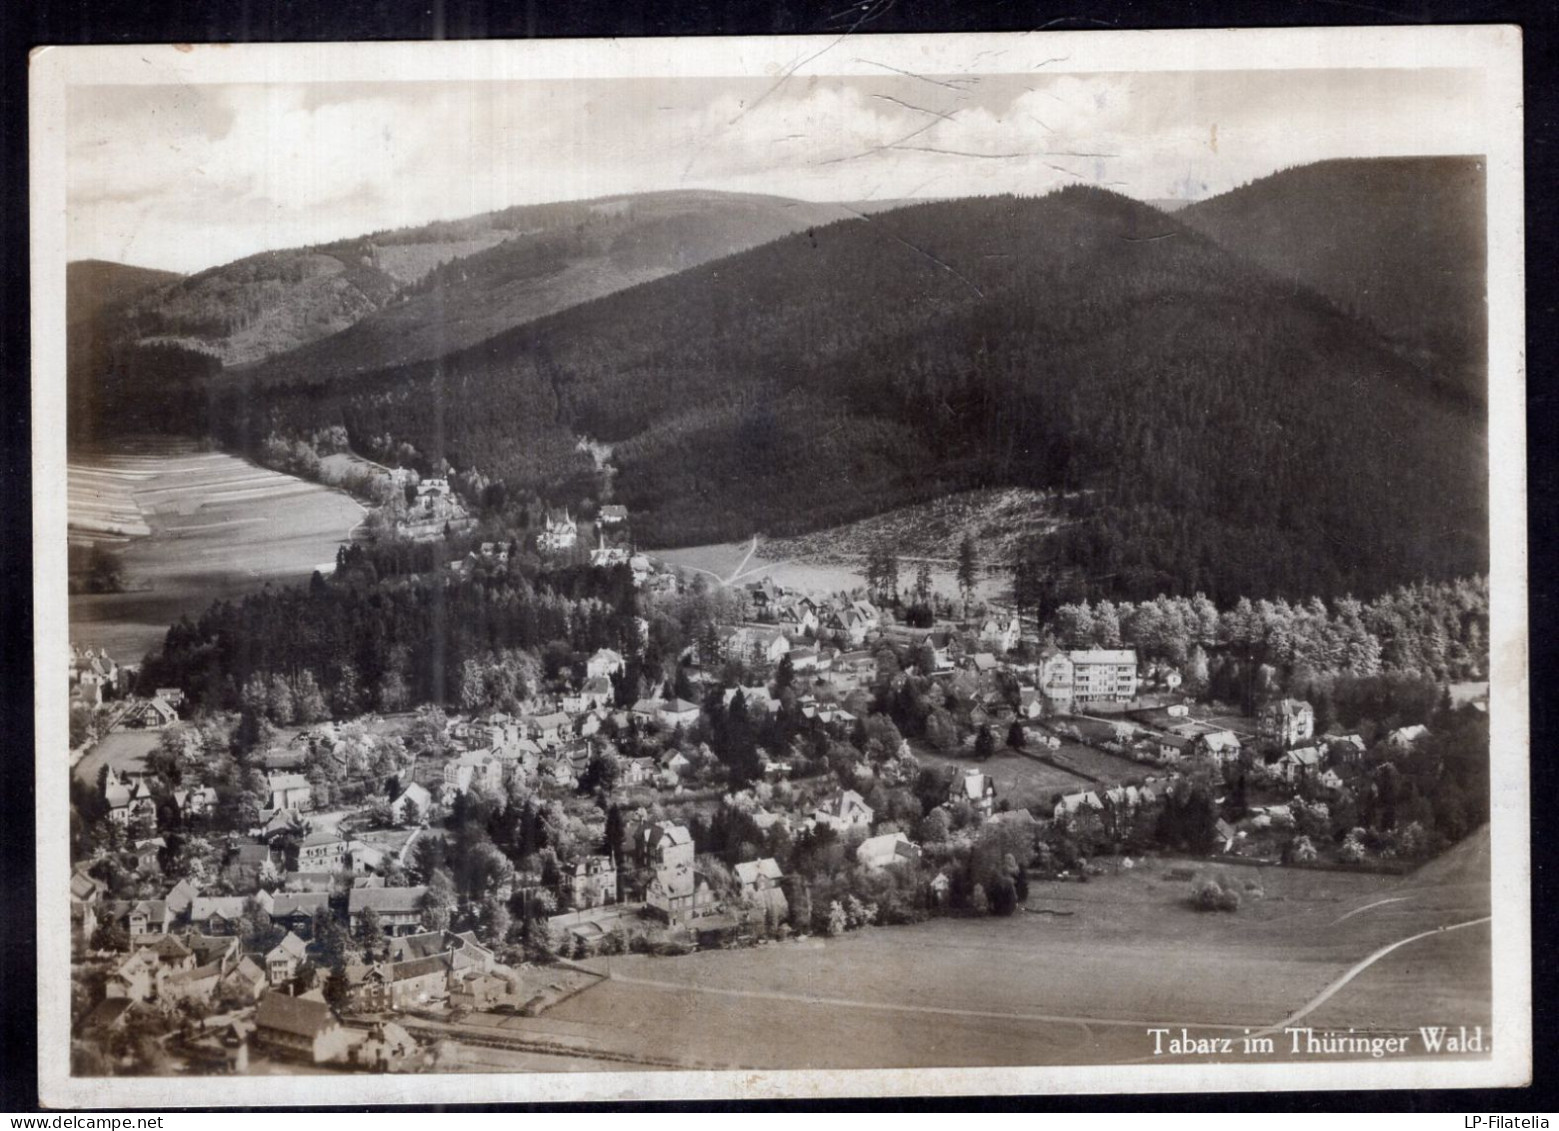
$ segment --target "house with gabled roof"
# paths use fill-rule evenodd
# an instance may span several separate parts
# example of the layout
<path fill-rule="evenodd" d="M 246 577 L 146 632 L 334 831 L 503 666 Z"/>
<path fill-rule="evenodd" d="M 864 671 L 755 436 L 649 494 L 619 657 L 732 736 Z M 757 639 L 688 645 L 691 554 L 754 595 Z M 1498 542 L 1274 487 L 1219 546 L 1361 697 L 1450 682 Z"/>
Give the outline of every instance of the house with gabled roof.
<path fill-rule="evenodd" d="M 218 799 L 215 789 L 207 786 L 190 789 L 179 789 L 174 791 L 173 799 L 182 819 L 188 821 L 208 816 L 215 811 Z"/>
<path fill-rule="evenodd" d="M 265 995 L 260 1001 L 254 1017 L 256 1042 L 275 1052 L 297 1057 L 315 1064 L 345 1060 L 350 1040 L 339 1019 L 325 1002 L 273 992 Z"/>
<path fill-rule="evenodd" d="M 421 901 L 429 889 L 425 886 L 412 887 L 353 888 L 349 895 L 348 910 L 351 928 L 355 934 L 360 926 L 364 911 L 374 909 L 385 935 L 411 934 L 422 927 Z"/>
<path fill-rule="evenodd" d="M 844 790 L 829 799 L 814 811 L 813 818 L 817 823 L 831 828 L 840 834 L 851 830 L 869 828 L 874 816 L 873 811 L 860 794 L 853 790 Z"/>
<path fill-rule="evenodd" d="M 217 991 L 223 972 L 221 965 L 212 963 L 173 973 L 165 977 L 158 996 L 170 1001 L 209 1002 Z"/>
<path fill-rule="evenodd" d="M 135 950 L 110 971 L 104 985 L 105 995 L 110 998 L 123 998 L 135 1002 L 149 1001 L 156 996 L 162 982 L 169 972 L 163 968 L 150 948 L 143 947 Z"/>
<path fill-rule="evenodd" d="M 686 825 L 661 822 L 644 825 L 636 830 L 633 840 L 635 864 L 640 867 L 666 867 L 682 864 L 693 865 L 696 853 L 693 839 Z"/>
<path fill-rule="evenodd" d="M 1198 739 L 1199 749 L 1210 758 L 1219 762 L 1232 762 L 1239 758 L 1242 748 L 1239 738 L 1230 730 L 1217 730 L 1201 734 Z"/>
<path fill-rule="evenodd" d="M 302 774 L 292 773 L 274 773 L 267 776 L 266 782 L 269 795 L 266 808 L 270 810 L 293 809 L 300 811 L 307 811 L 312 807 L 311 798 L 311 788 L 306 778 Z"/>
<path fill-rule="evenodd" d="M 1053 813 L 1053 819 L 1059 822 L 1074 817 L 1086 809 L 1098 812 L 1103 810 L 1104 804 L 1095 791 L 1082 791 L 1064 795 L 1057 800 Z"/>
<path fill-rule="evenodd" d="M 318 915 L 329 911 L 329 891 L 306 892 L 282 891 L 272 894 L 272 905 L 269 912 L 273 924 L 305 937 L 311 936 L 315 919 Z"/>
<path fill-rule="evenodd" d="M 700 714 L 700 708 L 697 704 L 678 698 L 662 701 L 659 708 L 658 717 L 660 722 L 667 727 L 689 726 L 698 721 Z"/>
<path fill-rule="evenodd" d="M 221 985 L 244 1001 L 253 1001 L 265 991 L 267 984 L 267 976 L 265 970 L 249 954 L 241 954 L 222 977 Z"/>
<path fill-rule="evenodd" d="M 311 833 L 302 840 L 298 849 L 299 870 L 333 872 L 341 868 L 346 852 L 346 841 L 335 831 L 320 830 Z"/>
<path fill-rule="evenodd" d="M 228 935 L 237 933 L 249 897 L 239 896 L 197 896 L 190 902 L 190 925 L 208 935 Z M 257 905 L 269 912 L 273 905 L 272 895 L 261 888 L 253 897 Z"/>
<path fill-rule="evenodd" d="M 269 984 L 273 987 L 289 982 L 296 976 L 298 968 L 306 958 L 307 947 L 303 940 L 289 930 L 275 947 L 265 955 L 265 966 Z"/>
<path fill-rule="evenodd" d="M 1430 734 L 1429 728 L 1421 724 L 1417 724 L 1398 728 L 1390 732 L 1385 742 L 1393 748 L 1399 750 L 1408 750 Z"/>
<path fill-rule="evenodd" d="M 1266 704 L 1262 709 L 1258 718 L 1258 733 L 1262 738 L 1282 746 L 1287 746 L 1302 742 L 1312 737 L 1314 733 L 1314 712 L 1310 703 L 1303 700 L 1283 698 Z"/>
<path fill-rule="evenodd" d="M 77 871 L 72 874 L 69 887 L 70 899 L 80 902 L 89 903 L 98 901 L 106 892 L 106 887 L 99 881 L 92 877 L 84 871 Z"/>
<path fill-rule="evenodd" d="M 857 849 L 856 858 L 862 866 L 871 869 L 879 869 L 901 864 L 916 865 L 920 859 L 921 849 L 902 832 L 894 832 L 867 838 Z"/>
<path fill-rule="evenodd" d="M 561 869 L 561 880 L 564 890 L 575 908 L 590 908 L 616 903 L 618 892 L 618 874 L 616 864 L 611 855 L 598 854 L 579 858 Z"/>
<path fill-rule="evenodd" d="M 239 940 L 234 936 L 207 936 L 193 930 L 189 930 L 178 936 L 183 945 L 192 953 L 198 966 L 217 964 L 224 972 L 239 959 Z"/>
<path fill-rule="evenodd" d="M 576 544 L 578 536 L 577 521 L 573 520 L 567 509 L 553 509 L 549 508 L 544 516 L 543 529 L 538 536 L 538 548 L 544 551 L 560 551 L 570 549 Z"/>
<path fill-rule="evenodd" d="M 1359 734 L 1336 735 L 1330 733 L 1322 736 L 1322 742 L 1334 760 L 1346 763 L 1354 763 L 1359 761 L 1367 751 L 1367 745 Z"/>
<path fill-rule="evenodd" d="M 1320 771 L 1322 764 L 1322 752 L 1318 747 L 1311 745 L 1287 750 L 1270 767 L 1271 772 L 1283 781 L 1294 784 Z"/>
<path fill-rule="evenodd" d="M 980 627 L 979 640 L 981 644 L 997 653 L 1006 653 L 1016 647 L 1020 636 L 1020 624 L 1017 616 L 998 616 L 987 618 Z"/>
<path fill-rule="evenodd" d="M 420 783 L 412 782 L 391 802 L 392 819 L 398 826 L 410 823 L 426 823 L 432 806 L 432 795 Z"/>
<path fill-rule="evenodd" d="M 976 767 L 968 767 L 960 774 L 955 775 L 949 786 L 948 799 L 949 804 L 968 803 L 983 815 L 989 816 L 995 805 L 996 789 L 995 780 Z"/>
<path fill-rule="evenodd" d="M 785 921 L 789 913 L 789 904 L 782 887 L 783 874 L 777 861 L 773 857 L 739 863 L 732 869 L 739 884 L 741 898 L 744 903 L 762 909 L 766 916 L 770 915 L 779 922 Z"/>
<path fill-rule="evenodd" d="M 180 720 L 177 710 L 165 700 L 156 697 L 147 699 L 138 699 L 131 702 L 120 715 L 116 722 L 119 727 L 127 729 L 162 729 L 175 724 Z"/>
<path fill-rule="evenodd" d="M 586 663 L 586 679 L 609 679 L 613 675 L 623 671 L 625 664 L 623 656 L 617 650 L 602 647 L 590 656 Z"/>

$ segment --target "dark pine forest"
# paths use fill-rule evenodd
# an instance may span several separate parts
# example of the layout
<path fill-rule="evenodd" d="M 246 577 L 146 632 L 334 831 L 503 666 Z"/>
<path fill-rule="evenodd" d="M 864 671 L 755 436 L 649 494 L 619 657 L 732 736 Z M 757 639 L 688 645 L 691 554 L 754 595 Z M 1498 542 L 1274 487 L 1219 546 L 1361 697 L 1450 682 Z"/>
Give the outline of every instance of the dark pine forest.
<path fill-rule="evenodd" d="M 378 454 L 407 443 L 425 468 L 442 461 L 555 503 L 577 501 L 594 489 L 580 435 L 615 444 L 616 499 L 629 505 L 640 544 L 665 546 L 814 530 L 957 489 L 1010 484 L 1075 492 L 1067 525 L 1034 549 L 1060 600 L 1205 592 L 1221 603 L 1245 596 L 1372 594 L 1416 578 L 1444 579 L 1487 570 L 1485 411 L 1470 389 L 1481 341 L 1460 314 L 1428 332 L 1421 306 L 1394 321 L 1345 298 L 1338 252 L 1304 281 L 1260 265 L 1246 234 L 1224 246 L 1198 227 L 1117 194 L 1081 186 L 1038 198 L 980 198 L 931 203 L 826 225 L 594 301 L 431 360 L 344 377 L 263 382 L 232 373 L 165 410 L 189 428 L 254 451 L 268 434 L 305 435 L 340 423 L 358 449 Z M 1394 248 L 1393 270 L 1412 275 L 1411 246 Z M 1440 290 L 1481 286 L 1481 264 Z M 1336 189 L 1340 207 L 1365 208 L 1372 197 Z M 1382 205 L 1398 212 L 1413 201 L 1399 193 Z M 1385 224 L 1409 246 L 1411 230 Z"/>

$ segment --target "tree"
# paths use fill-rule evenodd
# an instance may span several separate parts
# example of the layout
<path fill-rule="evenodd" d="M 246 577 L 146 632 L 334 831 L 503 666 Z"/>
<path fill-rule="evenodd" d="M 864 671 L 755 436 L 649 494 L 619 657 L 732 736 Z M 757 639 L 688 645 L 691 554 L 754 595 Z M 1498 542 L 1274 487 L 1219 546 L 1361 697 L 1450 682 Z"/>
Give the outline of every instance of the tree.
<path fill-rule="evenodd" d="M 789 886 L 788 899 L 792 927 L 799 933 L 811 932 L 812 927 L 812 917 L 813 913 L 810 886 L 803 877 L 789 877 L 786 882 Z"/>
<path fill-rule="evenodd" d="M 930 563 L 927 559 L 921 559 L 916 570 L 914 589 L 915 603 L 920 606 L 929 607 L 932 593 L 932 579 Z"/>
<path fill-rule="evenodd" d="M 946 809 L 940 806 L 931 810 L 922 822 L 919 831 L 919 839 L 926 844 L 940 844 L 946 842 L 951 832 L 951 821 Z"/>
<path fill-rule="evenodd" d="M 294 712 L 296 721 L 307 724 L 317 722 L 328 718 L 329 712 L 323 695 L 312 670 L 306 669 L 298 677 L 296 691 L 294 697 Z"/>
<path fill-rule="evenodd" d="M 975 758 L 982 761 L 987 760 L 991 757 L 995 749 L 995 740 L 989 725 L 983 723 L 977 733 L 974 751 Z"/>
<path fill-rule="evenodd" d="M 449 927 L 456 902 L 453 878 L 445 868 L 437 868 L 430 878 L 427 890 L 420 900 L 418 905 L 424 927 L 428 930 L 444 930 Z"/>
<path fill-rule="evenodd" d="M 978 565 L 974 543 L 971 535 L 965 534 L 960 544 L 958 555 L 957 579 L 963 602 L 963 615 L 967 618 L 971 598 L 978 579 Z"/>
<path fill-rule="evenodd" d="M 777 691 L 782 692 L 793 685 L 794 679 L 794 665 L 788 653 L 780 658 L 775 673 L 775 686 Z"/>
<path fill-rule="evenodd" d="M 267 713 L 272 722 L 280 726 L 290 726 L 295 720 L 295 703 L 292 690 L 283 676 L 278 673 L 273 675 L 270 681 L 267 697 Z"/>
<path fill-rule="evenodd" d="M 976 883 L 973 889 L 970 902 L 971 910 L 978 915 L 985 915 L 990 913 L 990 904 L 987 894 L 983 885 Z"/>
<path fill-rule="evenodd" d="M 493 893 L 489 893 L 482 900 L 479 920 L 484 938 L 491 945 L 496 946 L 506 942 L 512 926 L 512 918 L 506 904 Z"/>
<path fill-rule="evenodd" d="M 1023 749 L 1026 745 L 1026 733 L 1020 722 L 1015 721 L 1010 725 L 1007 737 L 1007 744 L 1014 749 Z"/>
<path fill-rule="evenodd" d="M 841 903 L 836 900 L 830 903 L 826 920 L 826 933 L 831 936 L 836 936 L 844 933 L 848 928 L 849 923 L 847 914 Z"/>
<path fill-rule="evenodd" d="M 351 994 L 350 984 L 343 965 L 332 966 L 321 988 L 326 1003 L 339 1012 L 346 1007 L 350 1000 Z"/>
<path fill-rule="evenodd" d="M 374 955 L 378 954 L 384 945 L 384 936 L 381 922 L 375 908 L 367 907 L 360 912 L 358 925 L 356 931 L 356 940 L 362 949 L 364 961 L 372 962 Z"/>

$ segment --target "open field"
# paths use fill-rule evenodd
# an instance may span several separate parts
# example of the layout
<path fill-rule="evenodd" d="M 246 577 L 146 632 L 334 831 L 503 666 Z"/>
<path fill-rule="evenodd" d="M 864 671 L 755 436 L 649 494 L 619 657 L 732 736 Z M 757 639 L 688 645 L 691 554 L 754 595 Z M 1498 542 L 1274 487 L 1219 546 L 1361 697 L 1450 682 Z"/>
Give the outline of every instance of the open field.
<path fill-rule="evenodd" d="M 73 458 L 68 470 L 69 531 L 74 540 L 103 542 L 119 552 L 127 591 L 113 594 L 79 594 L 70 596 L 71 637 L 76 643 L 106 648 L 121 662 L 136 662 L 162 639 L 169 625 L 185 614 L 196 614 L 216 599 L 239 596 L 269 581 L 300 580 L 317 568 L 332 568 L 336 549 L 363 518 L 363 508 L 344 493 L 258 467 L 231 455 L 198 451 L 191 443 L 148 440 L 107 453 Z"/>
<path fill-rule="evenodd" d="M 998 800 L 1008 800 L 1013 808 L 1029 808 L 1039 815 L 1047 815 L 1052 806 L 1051 798 L 1054 793 L 1066 793 L 1092 788 L 1086 780 L 1004 747 L 983 763 L 972 758 L 945 755 L 919 740 L 912 742 L 913 753 L 922 766 L 937 769 L 948 767 L 958 770 L 971 767 L 980 769 L 995 781 Z"/>
<path fill-rule="evenodd" d="M 805 939 L 748 950 L 712 951 L 673 959 L 621 956 L 587 963 L 609 978 L 549 1011 L 547 1020 L 572 1023 L 615 1049 L 671 1050 L 688 1065 L 771 1068 L 1090 1063 L 1151 1057 L 1148 1027 L 1156 1024 L 1235 1034 L 1303 1014 L 1303 1024 L 1345 1023 L 1372 1029 L 1485 1023 L 1490 957 L 1488 932 L 1478 925 L 1406 944 L 1348 978 L 1357 964 L 1393 942 L 1488 915 L 1487 835 L 1480 832 L 1441 861 L 1409 877 L 1267 868 L 1230 868 L 1228 873 L 1266 889 L 1233 915 L 1191 911 L 1187 881 L 1165 879 L 1171 868 L 1207 869 L 1200 861 L 1146 860 L 1139 868 L 1088 883 L 1036 883 L 1027 906 L 1072 911 L 1065 917 L 1021 912 L 1009 919 L 941 919 L 915 927 L 872 929 L 831 939 Z M 1307 1006 L 1334 985 L 1331 996 L 1305 1014 Z"/>
<path fill-rule="evenodd" d="M 118 772 L 143 769 L 148 754 L 157 747 L 160 737 L 159 731 L 137 731 L 119 731 L 108 734 L 80 759 L 75 768 L 75 776 L 85 783 L 95 784 L 100 767 L 108 763 Z"/>
<path fill-rule="evenodd" d="M 1027 488 L 1009 487 L 960 492 L 809 534 L 774 540 L 765 545 L 773 556 L 821 563 L 863 561 L 870 551 L 886 549 L 913 563 L 925 558 L 949 572 L 955 568 L 959 546 L 966 535 L 973 540 L 980 560 L 990 563 L 1007 563 L 1015 559 L 1018 551 L 1036 537 L 1054 531 L 1059 524 L 1057 495 Z"/>
<path fill-rule="evenodd" d="M 1097 779 L 1101 783 L 1108 786 L 1140 783 L 1144 779 L 1157 773 L 1156 768 L 1080 743 L 1063 740 L 1061 747 L 1051 755 L 1059 762 L 1084 774 Z"/>
<path fill-rule="evenodd" d="M 759 537 L 755 549 L 753 541 L 653 551 L 652 557 L 693 576 L 702 573 L 711 584 L 748 584 L 769 577 L 775 584 L 802 592 L 820 595 L 866 589 L 864 557 L 842 556 L 826 560 L 807 557 L 789 557 L 769 549 L 769 544 Z M 956 602 L 959 594 L 955 572 L 957 544 L 948 548 L 948 558 L 933 560 L 931 573 L 934 592 Z M 976 599 L 989 601 L 1003 600 L 1010 594 L 1011 582 L 1007 573 L 988 573 L 976 583 Z M 899 563 L 901 592 L 913 586 L 917 561 L 904 556 Z"/>

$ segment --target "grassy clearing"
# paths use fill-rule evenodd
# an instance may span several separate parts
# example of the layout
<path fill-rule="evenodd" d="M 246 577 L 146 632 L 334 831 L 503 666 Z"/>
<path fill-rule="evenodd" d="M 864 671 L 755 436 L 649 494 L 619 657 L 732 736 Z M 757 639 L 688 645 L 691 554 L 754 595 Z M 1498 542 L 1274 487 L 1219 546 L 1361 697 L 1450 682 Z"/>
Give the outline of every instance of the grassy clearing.
<path fill-rule="evenodd" d="M 98 742 L 78 763 L 75 769 L 75 776 L 84 782 L 95 784 L 100 768 L 106 763 L 119 772 L 143 769 L 148 754 L 157 747 L 160 736 L 157 731 L 120 731 L 111 733 Z"/>
<path fill-rule="evenodd" d="M 1007 748 L 1000 749 L 988 760 L 982 763 L 971 758 L 946 755 L 934 750 L 923 742 L 912 743 L 915 756 L 922 765 L 929 768 L 951 768 L 958 771 L 975 766 L 995 780 L 998 800 L 1008 800 L 1013 808 L 1028 808 L 1041 816 L 1048 814 L 1053 794 L 1092 788 L 1084 778 L 1071 774 Z"/>
<path fill-rule="evenodd" d="M 859 562 L 874 550 L 888 549 L 906 559 L 931 561 L 950 572 L 955 567 L 958 548 L 965 536 L 972 538 L 984 562 L 1009 563 L 1033 537 L 1053 531 L 1059 523 L 1056 495 L 1024 488 L 1005 488 L 960 492 L 815 533 L 767 542 L 766 550 L 775 557 L 818 562 Z"/>
<path fill-rule="evenodd" d="M 756 582 L 766 577 L 782 587 L 813 594 L 828 594 L 866 589 L 865 558 L 841 557 L 829 560 L 785 556 L 775 548 L 784 544 L 760 539 L 757 551 L 742 565 L 751 541 L 654 551 L 653 557 L 691 575 L 702 572 L 711 583 L 730 580 L 739 571 L 739 583 Z M 1002 573 L 987 574 L 976 584 L 975 599 L 986 601 L 1003 600 L 1010 594 L 1011 578 Z M 956 601 L 959 593 L 954 567 L 950 564 L 933 563 L 931 574 L 934 593 Z M 900 558 L 900 590 L 913 586 L 916 563 L 907 558 Z M 948 552 L 956 554 L 956 543 Z"/>
<path fill-rule="evenodd" d="M 620 1047 L 674 1048 L 692 1064 L 777 1068 L 1090 1063 L 1129 1060 L 1151 1055 L 1150 1024 L 1253 1027 L 1274 1023 L 1300 1008 L 1362 958 L 1389 942 L 1488 912 L 1487 841 L 1482 834 L 1410 877 L 1265 868 L 1225 869 L 1265 890 L 1234 914 L 1203 914 L 1188 908 L 1189 882 L 1165 878 L 1173 869 L 1208 870 L 1206 861 L 1158 859 L 1091 883 L 1036 883 L 1028 907 L 1071 910 L 1066 917 L 1021 913 L 1009 919 L 944 919 L 911 928 L 872 929 L 834 939 L 807 939 L 750 950 L 704 952 L 670 960 L 628 955 L 591 963 L 610 979 L 548 1012 L 549 1019 L 585 1025 Z M 1377 1029 L 1480 1022 L 1488 1003 L 1489 936 L 1474 927 L 1404 947 L 1348 984 L 1306 1021 Z"/>

